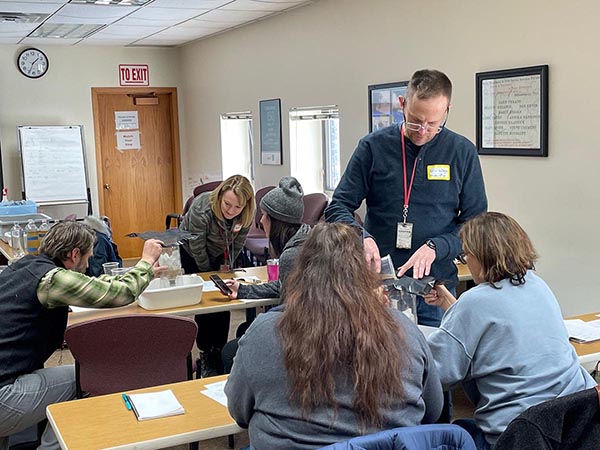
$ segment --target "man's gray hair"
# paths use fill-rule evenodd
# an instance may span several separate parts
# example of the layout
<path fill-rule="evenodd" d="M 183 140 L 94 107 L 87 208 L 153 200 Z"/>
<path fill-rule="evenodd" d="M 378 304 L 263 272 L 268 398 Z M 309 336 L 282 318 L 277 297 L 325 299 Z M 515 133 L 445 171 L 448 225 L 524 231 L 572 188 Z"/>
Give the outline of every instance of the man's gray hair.
<path fill-rule="evenodd" d="M 83 223 L 72 221 L 65 221 L 54 224 L 43 239 L 39 249 L 40 253 L 46 255 L 56 261 L 64 262 L 67 258 L 69 253 L 75 248 L 79 248 L 82 254 L 86 254 L 92 250 L 96 239 L 96 235 L 93 229 Z"/>
<path fill-rule="evenodd" d="M 406 98 L 409 102 L 415 94 L 417 99 L 427 99 L 441 95 L 447 98 L 450 103 L 452 92 L 452 84 L 449 78 L 443 73 L 437 70 L 424 69 L 415 72 L 412 76 L 407 88 L 406 94 Z"/>

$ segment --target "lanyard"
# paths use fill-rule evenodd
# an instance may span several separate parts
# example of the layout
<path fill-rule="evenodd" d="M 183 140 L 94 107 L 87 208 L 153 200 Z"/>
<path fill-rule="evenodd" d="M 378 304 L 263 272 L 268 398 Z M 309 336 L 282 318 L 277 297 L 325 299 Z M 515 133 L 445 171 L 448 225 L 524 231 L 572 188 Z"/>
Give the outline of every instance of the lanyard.
<path fill-rule="evenodd" d="M 218 226 L 219 234 L 223 238 L 225 242 L 225 246 L 223 254 L 224 254 L 224 258 L 225 264 L 232 264 L 232 262 L 229 257 L 234 255 L 234 243 L 237 232 L 232 232 L 231 241 L 231 249 L 229 248 L 228 235 L 228 230 L 225 230 L 225 234 L 223 237 L 223 231 L 220 226 Z M 232 229 L 236 228 L 238 224 L 235 224 Z"/>
<path fill-rule="evenodd" d="M 407 187 L 406 155 L 405 143 L 404 132 L 404 124 L 400 128 L 401 139 L 402 155 L 403 166 L 404 186 L 403 184 L 404 190 L 403 219 L 403 223 L 406 223 L 408 212 L 408 206 L 417 165 L 418 159 L 418 154 L 416 157 L 414 163 L 410 183 Z"/>

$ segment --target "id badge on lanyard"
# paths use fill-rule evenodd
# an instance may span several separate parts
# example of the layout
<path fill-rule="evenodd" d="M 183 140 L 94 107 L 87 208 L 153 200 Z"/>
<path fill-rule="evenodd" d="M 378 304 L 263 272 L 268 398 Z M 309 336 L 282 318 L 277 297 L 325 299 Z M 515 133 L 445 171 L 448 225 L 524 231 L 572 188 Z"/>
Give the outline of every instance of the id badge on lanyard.
<path fill-rule="evenodd" d="M 413 224 L 406 222 L 398 222 L 397 226 L 396 241 L 396 248 L 401 249 L 411 249 L 412 243 Z"/>
<path fill-rule="evenodd" d="M 403 165 L 404 187 L 403 221 L 397 223 L 396 242 L 396 248 L 401 249 L 411 249 L 412 245 L 413 223 L 407 222 L 409 200 L 415 175 L 418 158 L 416 158 L 413 166 L 412 175 L 410 181 L 410 185 L 407 185 L 406 162 L 406 154 L 404 136 L 404 128 L 402 125 L 400 129 L 401 136 L 402 152 Z"/>

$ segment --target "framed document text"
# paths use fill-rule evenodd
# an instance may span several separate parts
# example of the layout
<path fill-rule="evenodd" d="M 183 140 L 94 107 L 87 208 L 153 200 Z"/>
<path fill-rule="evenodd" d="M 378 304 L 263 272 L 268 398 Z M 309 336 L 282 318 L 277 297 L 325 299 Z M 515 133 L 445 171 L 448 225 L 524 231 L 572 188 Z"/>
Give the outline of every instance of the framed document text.
<path fill-rule="evenodd" d="M 282 139 L 281 116 L 281 103 L 280 99 L 271 99 L 269 100 L 263 100 L 259 101 L 260 133 L 260 142 L 261 164 L 266 165 L 282 165 Z"/>
<path fill-rule="evenodd" d="M 548 65 L 541 65 L 532 67 L 476 73 L 476 142 L 479 155 L 548 156 Z"/>

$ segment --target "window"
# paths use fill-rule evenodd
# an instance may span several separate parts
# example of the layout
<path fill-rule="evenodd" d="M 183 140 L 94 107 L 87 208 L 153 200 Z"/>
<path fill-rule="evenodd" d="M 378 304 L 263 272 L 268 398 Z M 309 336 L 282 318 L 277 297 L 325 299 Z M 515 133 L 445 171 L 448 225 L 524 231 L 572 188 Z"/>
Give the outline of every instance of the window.
<path fill-rule="evenodd" d="M 250 181 L 254 181 L 253 139 L 252 115 L 250 111 L 245 112 L 229 113 L 221 114 L 220 124 L 221 128 L 222 178 L 224 180 L 233 175 L 239 174 L 247 177 Z"/>
<path fill-rule="evenodd" d="M 337 187 L 340 177 L 339 122 L 339 110 L 336 105 L 319 107 L 296 108 L 290 109 L 290 155 L 291 175 L 297 178 L 302 185 L 305 193 L 332 191 Z"/>

